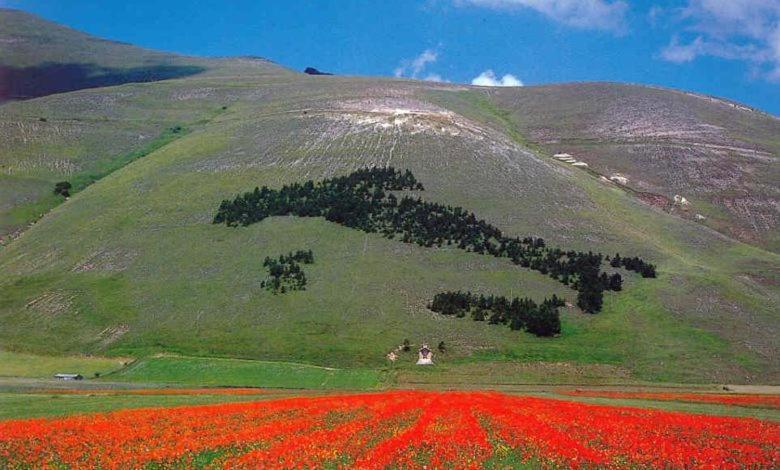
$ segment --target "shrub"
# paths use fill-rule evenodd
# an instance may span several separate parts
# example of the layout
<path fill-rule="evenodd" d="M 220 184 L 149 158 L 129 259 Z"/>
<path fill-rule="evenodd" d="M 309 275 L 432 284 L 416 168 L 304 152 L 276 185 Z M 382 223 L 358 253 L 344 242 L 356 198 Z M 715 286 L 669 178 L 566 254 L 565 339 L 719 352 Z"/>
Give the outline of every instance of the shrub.
<path fill-rule="evenodd" d="M 71 183 L 67 181 L 63 181 L 55 184 L 54 190 L 54 194 L 58 195 L 62 195 L 64 197 L 70 197 L 70 191 L 72 187 Z"/>
<path fill-rule="evenodd" d="M 291 252 L 286 255 L 280 255 L 277 259 L 266 257 L 262 265 L 267 268 L 269 277 L 261 282 L 261 288 L 265 288 L 274 293 L 284 293 L 297 290 L 305 290 L 307 280 L 304 272 L 298 263 L 311 264 L 314 260 L 312 250 L 305 251 L 299 250 L 294 253 Z"/>

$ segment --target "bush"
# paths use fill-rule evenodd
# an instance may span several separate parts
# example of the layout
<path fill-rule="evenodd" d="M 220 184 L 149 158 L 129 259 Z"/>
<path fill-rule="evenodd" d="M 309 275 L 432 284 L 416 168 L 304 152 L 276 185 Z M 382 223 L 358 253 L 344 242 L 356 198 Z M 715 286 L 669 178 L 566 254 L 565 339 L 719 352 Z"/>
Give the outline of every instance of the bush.
<path fill-rule="evenodd" d="M 70 191 L 72 188 L 72 184 L 67 181 L 63 181 L 55 184 L 54 194 L 58 195 L 62 195 L 64 197 L 70 197 Z"/>
<path fill-rule="evenodd" d="M 298 263 L 311 264 L 314 260 L 312 250 L 305 251 L 299 250 L 294 253 L 290 252 L 288 255 L 281 255 L 276 259 L 266 257 L 262 265 L 267 268 L 269 275 L 267 279 L 261 282 L 261 288 L 265 288 L 275 294 L 298 290 L 305 290 L 307 280 L 304 272 Z"/>

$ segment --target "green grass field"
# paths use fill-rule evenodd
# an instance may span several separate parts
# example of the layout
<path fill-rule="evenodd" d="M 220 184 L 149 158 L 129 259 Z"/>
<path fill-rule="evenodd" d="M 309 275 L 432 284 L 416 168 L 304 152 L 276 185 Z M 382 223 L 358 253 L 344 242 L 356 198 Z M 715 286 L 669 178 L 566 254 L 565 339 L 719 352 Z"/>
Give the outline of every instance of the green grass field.
<path fill-rule="evenodd" d="M 102 395 L 98 394 L 88 395 L 70 395 L 39 393 L 0 393 L 0 420 L 39 417 L 51 417 L 100 412 L 105 412 L 123 409 L 186 406 L 234 402 L 257 401 L 284 397 L 289 395 L 280 394 L 236 395 L 174 395 L 154 396 L 132 395 Z"/>
<path fill-rule="evenodd" d="M 414 367 L 414 353 L 401 353 L 398 363 L 379 369 L 331 369 L 304 364 L 248 360 L 167 356 L 145 358 L 129 364 L 120 359 L 73 357 L 46 357 L 15 353 L 0 352 L 0 419 L 50 417 L 134 408 L 183 406 L 245 401 L 258 401 L 314 394 L 396 389 L 498 390 L 507 393 L 541 396 L 592 403 L 718 415 L 755 417 L 761 419 L 780 420 L 780 411 L 766 408 L 629 399 L 613 399 L 558 395 L 556 390 L 567 390 L 575 383 L 580 389 L 612 383 L 612 388 L 659 387 L 657 383 L 635 381 L 628 371 L 615 366 L 541 362 L 474 362 L 455 359 L 444 353 L 438 353 L 435 367 Z M 102 371 L 100 379 L 89 375 L 83 381 L 67 382 L 51 380 L 54 371 L 84 372 L 98 369 Z M 666 389 L 676 391 L 714 391 L 713 387 L 701 388 L 683 384 L 663 384 Z M 222 387 L 255 387 L 258 392 L 236 395 L 218 392 Z M 196 389 L 210 386 L 216 390 L 192 394 L 180 389 Z M 164 389 L 165 394 L 143 394 L 145 389 Z"/>
<path fill-rule="evenodd" d="M 382 376 L 379 371 L 364 369 L 333 369 L 302 364 L 231 359 L 167 357 L 156 357 L 141 360 L 104 378 L 109 381 L 136 382 L 202 386 L 221 386 L 299 389 L 340 389 L 363 390 L 375 389 L 380 386 Z"/>
<path fill-rule="evenodd" d="M 4 351 L 0 350 L 0 377 L 50 378 L 57 373 L 79 373 L 85 377 L 94 377 L 96 373 L 104 375 L 124 367 L 131 359 L 116 357 L 112 358 L 100 357 L 72 356 L 45 356 Z"/>

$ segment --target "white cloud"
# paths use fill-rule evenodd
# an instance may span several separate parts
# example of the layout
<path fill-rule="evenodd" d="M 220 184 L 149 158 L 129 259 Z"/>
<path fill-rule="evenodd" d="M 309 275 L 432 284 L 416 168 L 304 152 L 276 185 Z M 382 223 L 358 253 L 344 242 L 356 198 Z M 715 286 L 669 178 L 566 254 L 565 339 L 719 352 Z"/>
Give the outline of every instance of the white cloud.
<path fill-rule="evenodd" d="M 768 79 L 780 81 L 780 3 L 776 0 L 689 0 L 688 4 L 677 12 L 677 18 L 689 34 L 687 41 L 681 40 L 679 34 L 672 38 L 670 42 L 661 52 L 661 58 L 676 63 L 690 62 L 701 56 L 710 56 L 746 62 L 758 74 Z"/>
<path fill-rule="evenodd" d="M 498 79 L 492 70 L 488 69 L 470 81 L 472 85 L 498 87 L 515 87 L 524 86 L 521 80 L 510 74 L 505 74 L 502 78 Z"/>
<path fill-rule="evenodd" d="M 403 60 L 398 67 L 393 70 L 396 77 L 405 77 L 417 79 L 421 77 L 425 81 L 450 83 L 448 79 L 443 78 L 440 74 L 431 72 L 425 73 L 429 65 L 435 63 L 438 59 L 438 52 L 434 49 L 426 49 L 415 58 Z"/>
<path fill-rule="evenodd" d="M 407 76 L 411 78 L 417 78 L 420 74 L 426 68 L 428 64 L 435 63 L 438 57 L 438 53 L 432 49 L 426 49 L 416 57 L 414 59 L 402 61 L 400 65 L 394 70 L 394 75 L 397 77 Z"/>
<path fill-rule="evenodd" d="M 697 56 L 702 54 L 703 48 L 702 38 L 698 37 L 688 44 L 680 44 L 678 37 L 676 35 L 671 41 L 669 45 L 661 51 L 661 57 L 670 62 L 681 63 L 689 62 L 695 59 Z"/>
<path fill-rule="evenodd" d="M 584 29 L 609 30 L 616 32 L 623 32 L 626 28 L 626 13 L 629 5 L 623 0 L 456 0 L 456 4 L 468 4 L 502 10 L 509 10 L 526 8 L 534 10 L 554 20 L 573 27 Z"/>
<path fill-rule="evenodd" d="M 725 42 L 717 42 L 706 39 L 701 35 L 686 44 L 680 43 L 678 36 L 673 37 L 669 45 L 664 48 L 661 52 L 661 57 L 666 60 L 671 62 L 680 63 L 690 62 L 701 56 L 711 56 L 734 60 L 748 60 L 756 62 L 764 61 L 766 57 L 766 52 L 751 44 L 742 45 Z"/>
<path fill-rule="evenodd" d="M 659 18 L 663 16 L 665 12 L 664 8 L 657 5 L 653 5 L 649 10 L 647 14 L 647 19 L 651 26 L 654 27 L 658 24 Z"/>
<path fill-rule="evenodd" d="M 771 51 L 773 62 L 773 69 L 769 72 L 768 77 L 771 80 L 776 81 L 780 81 L 780 25 L 779 25 L 769 37 L 769 47 Z"/>

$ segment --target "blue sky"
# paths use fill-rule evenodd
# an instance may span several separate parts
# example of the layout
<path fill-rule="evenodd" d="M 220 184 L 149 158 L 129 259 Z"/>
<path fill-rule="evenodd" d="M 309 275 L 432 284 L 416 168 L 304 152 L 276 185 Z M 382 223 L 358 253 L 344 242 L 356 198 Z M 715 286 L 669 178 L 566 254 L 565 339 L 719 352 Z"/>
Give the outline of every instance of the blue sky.
<path fill-rule="evenodd" d="M 780 0 L 417 0 L 365 1 L 357 0 L 263 1 L 149 0 L 117 1 L 59 0 L 0 0 L 0 5 L 26 10 L 94 35 L 168 51 L 207 56 L 252 55 L 265 57 L 296 70 L 311 66 L 338 74 L 400 76 L 468 83 L 478 78 L 480 84 L 531 85 L 572 81 L 616 81 L 659 85 L 728 97 L 780 115 Z"/>

